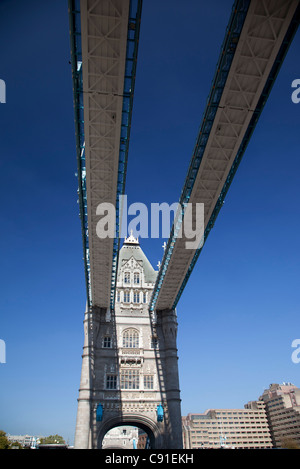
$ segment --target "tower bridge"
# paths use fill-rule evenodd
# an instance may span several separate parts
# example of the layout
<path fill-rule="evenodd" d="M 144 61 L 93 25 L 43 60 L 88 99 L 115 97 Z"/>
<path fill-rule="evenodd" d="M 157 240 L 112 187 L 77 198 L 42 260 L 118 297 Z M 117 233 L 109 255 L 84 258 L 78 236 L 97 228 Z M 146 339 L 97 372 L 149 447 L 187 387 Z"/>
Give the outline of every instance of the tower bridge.
<path fill-rule="evenodd" d="M 158 272 L 153 269 L 136 238 L 128 236 L 120 250 L 119 238 L 122 208 L 119 204 L 120 196 L 125 193 L 125 187 L 142 7 L 142 0 L 69 0 L 70 29 L 78 177 L 78 192 L 82 232 L 87 301 L 84 323 L 84 342 L 75 439 L 75 448 L 101 448 L 103 437 L 109 429 L 122 424 L 133 424 L 139 426 L 148 433 L 151 446 L 157 448 L 182 448 L 180 401 L 176 343 L 177 321 L 175 309 L 208 235 L 214 224 L 298 26 L 300 13 L 299 0 L 236 0 L 233 6 L 202 121 L 199 129 L 185 182 L 179 199 L 181 210 L 175 219 Z M 179 236 L 188 203 L 204 203 L 204 236 L 199 246 L 193 249 L 186 249 L 186 239 L 183 233 Z M 95 231 L 99 218 L 98 205 L 107 203 L 116 206 L 116 236 L 100 239 Z"/>

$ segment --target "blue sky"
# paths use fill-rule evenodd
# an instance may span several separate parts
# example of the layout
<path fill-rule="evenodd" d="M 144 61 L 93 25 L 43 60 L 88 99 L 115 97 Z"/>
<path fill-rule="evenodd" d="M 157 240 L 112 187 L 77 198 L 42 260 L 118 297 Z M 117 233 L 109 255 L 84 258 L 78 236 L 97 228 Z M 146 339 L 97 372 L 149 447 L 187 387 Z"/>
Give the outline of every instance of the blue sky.
<path fill-rule="evenodd" d="M 0 338 L 6 342 L 7 362 L 0 365 L 0 429 L 12 434 L 60 434 L 72 444 L 74 436 L 83 339 L 83 316 L 85 304 L 85 292 L 80 221 L 78 214 L 74 123 L 67 2 L 62 0 L 42 1 L 2 0 L 0 4 L 0 41 L 1 59 L 0 78 L 6 81 L 8 102 L 0 105 L 2 198 L 1 211 L 1 295 Z M 237 408 L 258 397 L 271 382 L 290 381 L 300 387 L 300 365 L 291 361 L 291 342 L 300 336 L 299 304 L 300 300 L 299 277 L 299 126 L 300 106 L 291 101 L 292 81 L 300 77 L 299 60 L 300 38 L 298 32 L 289 51 L 218 218 L 177 307 L 179 327 L 178 332 L 179 368 L 183 416 L 189 412 L 203 412 L 209 408 Z M 232 5 L 232 0 L 197 1 L 144 0 L 126 190 L 129 202 L 178 202 L 207 98 Z M 162 256 L 162 239 L 141 240 L 142 248 L 154 266 Z"/>

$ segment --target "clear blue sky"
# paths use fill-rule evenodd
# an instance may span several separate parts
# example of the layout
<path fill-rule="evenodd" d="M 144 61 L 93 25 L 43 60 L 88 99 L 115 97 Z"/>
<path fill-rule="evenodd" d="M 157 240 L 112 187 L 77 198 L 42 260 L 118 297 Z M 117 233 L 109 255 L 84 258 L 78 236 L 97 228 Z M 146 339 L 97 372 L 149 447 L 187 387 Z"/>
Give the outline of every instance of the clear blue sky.
<path fill-rule="evenodd" d="M 0 105 L 1 137 L 1 295 L 0 338 L 6 341 L 7 364 L 0 364 L 0 429 L 12 434 L 60 434 L 72 444 L 74 436 L 83 339 L 83 316 L 85 305 L 85 292 L 80 221 L 78 216 L 75 144 L 67 1 L 2 0 L 0 4 L 0 78 L 6 81 L 8 102 Z M 291 381 L 300 387 L 300 365 L 291 362 L 292 340 L 300 337 L 299 302 L 299 184 L 300 180 L 299 143 L 300 106 L 291 102 L 291 82 L 300 76 L 299 57 L 300 37 L 298 32 L 290 49 L 219 216 L 178 305 L 178 333 L 179 367 L 183 415 L 208 409 L 242 407 L 247 401 L 256 399 L 271 382 Z M 129 202 L 177 202 L 179 197 L 204 109 L 232 5 L 232 0 L 185 0 L 144 0 L 126 192 Z M 162 239 L 141 241 L 142 248 L 154 266 L 162 256 Z"/>

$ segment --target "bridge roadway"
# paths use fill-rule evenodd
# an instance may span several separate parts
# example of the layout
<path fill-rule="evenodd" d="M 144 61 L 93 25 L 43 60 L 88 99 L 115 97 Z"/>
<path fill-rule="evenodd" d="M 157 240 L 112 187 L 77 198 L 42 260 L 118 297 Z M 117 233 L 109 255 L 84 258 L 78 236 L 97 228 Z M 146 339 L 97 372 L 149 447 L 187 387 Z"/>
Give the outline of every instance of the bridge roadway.
<path fill-rule="evenodd" d="M 97 306 L 105 308 L 114 307 L 116 277 L 119 246 L 120 217 L 119 196 L 124 194 L 132 112 L 142 0 L 69 0 L 69 14 L 76 139 L 78 174 L 78 195 L 82 232 L 87 298 L 88 307 Z M 112 203 L 116 208 L 116 238 L 107 237 L 101 240 L 95 230 L 100 217 L 97 213 L 97 207 L 102 203 Z"/>
<path fill-rule="evenodd" d="M 223 204 L 225 197 L 276 77 L 299 23 L 299 0 L 237 0 L 234 4 L 205 111 L 180 199 L 182 213 L 174 222 L 161 264 L 150 305 L 150 310 L 162 310 L 175 308 L 210 231 Z M 193 204 L 204 203 L 204 236 L 199 246 L 192 249 L 186 249 L 186 237 L 182 228 L 182 236 L 177 236 L 184 223 L 185 207 L 188 202 Z M 195 226 L 195 210 L 193 216 L 193 226 Z"/>

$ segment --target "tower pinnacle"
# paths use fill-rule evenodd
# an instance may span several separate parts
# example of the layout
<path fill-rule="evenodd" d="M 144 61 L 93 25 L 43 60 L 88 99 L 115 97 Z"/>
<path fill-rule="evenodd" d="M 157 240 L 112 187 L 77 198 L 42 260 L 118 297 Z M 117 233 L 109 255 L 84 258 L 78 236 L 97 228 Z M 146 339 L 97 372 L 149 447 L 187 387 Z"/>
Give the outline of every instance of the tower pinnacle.
<path fill-rule="evenodd" d="M 131 230 L 130 235 L 127 239 L 125 236 L 124 243 L 125 244 L 132 244 L 139 245 L 139 243 L 138 236 L 136 239 L 133 235 L 133 230 Z"/>

